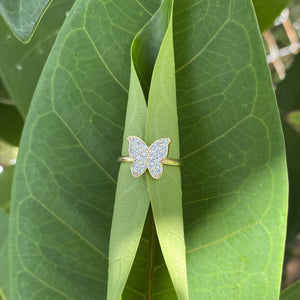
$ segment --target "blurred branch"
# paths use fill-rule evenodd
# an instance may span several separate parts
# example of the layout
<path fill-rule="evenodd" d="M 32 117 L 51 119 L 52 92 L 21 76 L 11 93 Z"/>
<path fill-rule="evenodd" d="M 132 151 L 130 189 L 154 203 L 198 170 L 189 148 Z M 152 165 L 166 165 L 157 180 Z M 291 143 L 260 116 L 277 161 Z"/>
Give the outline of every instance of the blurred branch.
<path fill-rule="evenodd" d="M 14 106 L 14 102 L 13 104 L 12 100 L 5 98 L 1 98 L 0 96 L 0 104 L 10 105 Z"/>
<path fill-rule="evenodd" d="M 269 64 L 271 63 L 273 64 L 275 69 L 278 74 L 280 79 L 284 79 L 285 77 L 285 67 L 280 58 L 281 57 L 279 54 L 279 49 L 275 40 L 270 30 L 268 30 L 263 33 L 263 35 L 264 37 L 268 46 L 270 54 L 268 55 L 267 59 Z"/>
<path fill-rule="evenodd" d="M 280 21 L 284 28 L 289 40 L 291 44 L 289 48 L 292 53 L 296 55 L 299 51 L 299 38 L 297 33 L 289 17 L 289 10 L 288 8 L 284 10 L 283 11 L 280 16 Z"/>

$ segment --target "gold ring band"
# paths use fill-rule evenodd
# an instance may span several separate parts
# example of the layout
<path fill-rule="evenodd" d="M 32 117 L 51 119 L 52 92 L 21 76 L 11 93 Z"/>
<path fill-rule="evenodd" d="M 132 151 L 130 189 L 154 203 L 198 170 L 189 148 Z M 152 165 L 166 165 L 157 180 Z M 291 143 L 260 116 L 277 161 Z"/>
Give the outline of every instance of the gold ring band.
<path fill-rule="evenodd" d="M 161 161 L 162 164 L 173 166 L 180 166 L 181 164 L 180 160 L 172 159 L 168 159 L 166 158 Z M 130 157 L 121 157 L 117 160 L 120 162 L 135 162 L 136 160 L 134 158 Z"/>

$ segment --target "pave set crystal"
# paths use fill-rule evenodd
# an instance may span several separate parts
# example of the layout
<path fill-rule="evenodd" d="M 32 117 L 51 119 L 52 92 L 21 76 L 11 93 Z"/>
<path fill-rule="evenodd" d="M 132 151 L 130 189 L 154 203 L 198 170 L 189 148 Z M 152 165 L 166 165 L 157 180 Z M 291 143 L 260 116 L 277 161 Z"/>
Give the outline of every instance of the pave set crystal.
<path fill-rule="evenodd" d="M 139 138 L 134 136 L 130 136 L 127 138 L 129 142 L 129 147 L 128 149 L 129 155 L 134 161 L 131 167 L 131 172 L 134 177 L 139 177 L 148 169 L 152 177 L 156 179 L 160 178 L 163 172 L 163 168 L 162 161 L 167 157 L 168 151 L 168 146 L 171 141 L 169 138 L 162 138 L 157 140 L 149 147 Z"/>

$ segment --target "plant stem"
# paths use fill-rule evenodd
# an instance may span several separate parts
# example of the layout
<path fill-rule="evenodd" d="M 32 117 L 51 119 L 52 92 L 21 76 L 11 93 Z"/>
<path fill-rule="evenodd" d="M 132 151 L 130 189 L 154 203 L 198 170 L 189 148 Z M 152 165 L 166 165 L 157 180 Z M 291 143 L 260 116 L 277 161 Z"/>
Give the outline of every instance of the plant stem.
<path fill-rule="evenodd" d="M 148 277 L 147 290 L 147 294 L 146 298 L 147 300 L 151 300 L 152 298 L 152 286 L 153 266 L 153 261 L 154 251 L 155 233 L 155 227 L 153 215 L 151 207 L 150 206 L 150 211 L 151 225 L 151 229 L 149 245 L 149 250 L 148 269 Z"/>

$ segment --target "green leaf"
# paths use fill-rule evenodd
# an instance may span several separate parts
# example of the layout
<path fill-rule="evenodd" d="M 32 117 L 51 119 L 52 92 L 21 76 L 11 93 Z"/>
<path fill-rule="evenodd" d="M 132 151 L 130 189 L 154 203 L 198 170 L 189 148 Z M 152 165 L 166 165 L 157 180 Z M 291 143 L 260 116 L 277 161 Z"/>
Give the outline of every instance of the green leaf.
<path fill-rule="evenodd" d="M 67 13 L 75 0 L 55 0 L 47 11 L 30 43 L 25 45 L 19 42 L 11 33 L 4 22 L 0 19 L 0 76 L 13 102 L 17 107 L 23 118 L 25 119 L 30 105 L 35 88 L 43 67 L 60 28 L 66 16 L 66 11 Z M 10 3 L 15 3 L 18 1 L 6 1 Z M 38 1 L 32 1 L 33 4 Z"/>
<path fill-rule="evenodd" d="M 15 166 L 5 167 L 2 173 L 0 173 L 0 208 L 5 211 L 7 212 L 9 211 L 11 196 L 11 190 L 12 180 L 14 171 L 14 167 Z"/>
<path fill-rule="evenodd" d="M 130 45 L 134 36 L 150 17 L 149 11 L 155 11 L 159 3 L 129 1 L 116 4 L 109 2 L 95 0 L 83 1 L 76 2 L 63 26 L 41 76 L 26 122 L 21 143 L 13 189 L 13 199 L 11 209 L 12 227 L 10 236 L 13 282 L 13 299 L 63 299 L 67 298 L 82 299 L 106 299 L 108 263 L 107 256 L 112 214 L 119 164 L 116 160 L 120 156 L 128 90 L 130 59 Z"/>
<path fill-rule="evenodd" d="M 295 128 L 293 129 L 299 133 L 300 133 L 300 111 L 291 111 L 286 114 L 286 120 L 290 127 Z"/>
<path fill-rule="evenodd" d="M 23 121 L 19 113 L 13 103 L 9 98 L 10 98 L 1 80 L 0 81 L 0 139 L 4 140 L 8 143 L 18 146 L 23 126 Z"/>
<path fill-rule="evenodd" d="M 24 0 L 26 1 L 18 0 L 11 1 L 9 0 L 4 0 L 0 2 L 0 12 L 5 21 L 8 25 L 17 38 L 21 41 L 25 43 L 29 42 L 37 26 L 45 11 L 50 4 L 52 0 L 40 0 L 36 1 L 32 0 Z"/>
<path fill-rule="evenodd" d="M 253 2 L 255 9 L 258 21 L 260 28 L 261 32 L 269 28 L 268 27 L 272 26 L 273 23 L 276 17 L 278 17 L 283 9 L 288 6 L 288 4 L 292 1 L 290 0 L 253 0 Z"/>
<path fill-rule="evenodd" d="M 144 230 L 136 256 L 135 261 L 134 262 L 121 299 L 145 299 L 145 294 L 153 299 L 177 299 L 176 293 L 173 286 L 168 270 L 165 265 L 164 259 L 159 244 L 151 210 L 150 210 L 146 220 Z"/>
<path fill-rule="evenodd" d="M 158 180 L 153 179 L 149 174 L 146 174 L 148 188 L 153 214 L 155 226 L 159 242 L 165 262 L 174 286 L 178 299 L 188 299 L 188 291 L 185 252 L 185 245 L 183 227 L 182 198 L 180 170 L 179 166 L 164 166 L 164 172 L 162 177 Z M 170 21 L 155 64 L 152 77 L 149 95 L 145 140 L 148 144 L 162 137 L 167 137 L 171 139 L 171 143 L 169 147 L 169 157 L 173 159 L 180 159 L 179 140 L 175 77 L 175 67 L 173 41 L 173 0 L 170 9 L 169 7 Z"/>
<path fill-rule="evenodd" d="M 9 96 L 6 90 L 5 89 L 2 81 L 0 81 L 0 102 L 3 103 L 11 103 L 10 99 L 9 101 Z"/>
<path fill-rule="evenodd" d="M 136 178 L 128 176 L 131 167 L 122 165 L 119 174 L 110 241 L 109 262 L 108 299 L 119 299 L 123 290 L 137 250 L 150 200 L 152 207 L 155 225 L 159 241 L 156 246 L 160 244 L 178 299 L 188 299 L 182 212 L 180 171 L 178 167 L 164 167 L 164 174 L 160 180 L 153 179 L 149 174 Z M 137 136 L 143 139 L 149 145 L 160 138 L 167 137 L 171 139 L 169 154 L 174 158 L 179 158 L 179 147 L 178 126 L 176 102 L 175 74 L 172 23 L 172 11 L 173 1 L 165 1 L 150 21 L 136 37 L 132 45 L 132 59 L 131 78 L 124 136 L 122 156 L 128 156 L 128 136 Z M 138 292 L 145 297 L 150 297 L 152 289 L 155 289 L 150 269 L 154 267 L 150 264 L 143 280 L 150 283 Z M 131 290 L 137 290 L 138 283 L 126 287 Z M 154 237 L 151 233 L 148 242 L 152 246 Z M 148 255 L 150 263 L 153 259 L 150 249 Z M 148 101 L 144 98 L 143 91 L 146 97 L 150 94 Z M 127 295 L 128 300 L 132 296 Z M 149 250 L 145 248 L 145 253 Z"/>
<path fill-rule="evenodd" d="M 280 300 L 292 300 L 299 299 L 300 297 L 300 281 L 298 281 L 296 282 L 281 292 L 280 296 Z"/>
<path fill-rule="evenodd" d="M 135 178 L 127 175 L 130 174 L 130 165 L 123 163 L 120 168 L 118 180 L 110 238 L 109 255 L 109 271 L 107 299 L 120 299 L 127 279 L 138 247 L 142 232 L 150 201 L 147 189 L 147 185 L 144 177 Z M 139 83 L 133 64 L 132 63 L 129 95 L 122 153 L 123 156 L 129 156 L 124 146 L 128 143 L 126 139 L 129 134 L 144 137 L 146 117 L 146 104 L 142 89 Z"/>
<path fill-rule="evenodd" d="M 282 258 L 284 248 L 287 205 L 287 178 L 284 145 L 276 103 L 260 34 L 251 1 L 210 1 L 194 2 L 182 1 L 175 2 L 175 24 L 174 29 L 177 93 L 181 158 L 182 159 L 183 207 L 187 253 L 187 264 L 190 299 L 238 299 L 250 297 L 252 299 L 277 299 L 279 294 Z"/>
<path fill-rule="evenodd" d="M 2 104 L 0 101 L 0 139 L 2 139 L 14 145 L 18 145 L 21 135 L 23 127 L 23 120 L 16 108 L 16 107 L 12 105 Z"/>
<path fill-rule="evenodd" d="M 180 147 L 182 166 L 183 210 L 187 256 L 187 273 L 190 299 L 240 299 L 250 294 L 252 299 L 278 299 L 284 242 L 287 199 L 287 181 L 283 140 L 271 81 L 251 1 L 228 1 L 206 0 L 200 1 L 175 1 L 174 14 L 174 40 Z M 32 103 L 22 138 L 13 188 L 10 240 L 14 299 L 105 299 L 108 274 L 108 246 L 119 164 L 115 161 L 121 154 L 130 66 L 130 44 L 138 30 L 143 27 L 157 9 L 160 1 L 139 1 L 113 2 L 93 0 L 77 0 L 60 33 L 42 74 Z M 144 299 L 139 291 L 150 283 L 143 279 L 146 271 L 138 267 L 151 263 L 152 284 L 151 299 L 177 299 L 164 264 L 150 215 L 122 299 Z M 170 158 L 176 158 L 176 136 L 170 147 Z M 120 168 L 127 168 L 127 177 L 131 178 L 130 165 L 123 163 Z M 144 190 L 136 190 L 136 205 L 145 205 L 137 201 Z M 166 165 L 164 176 L 176 170 Z M 130 289 L 135 277 L 139 290 Z M 150 131 L 144 136 L 148 144 L 151 138 Z M 143 177 L 134 182 L 139 185 Z M 136 135 L 143 129 L 138 126 Z M 167 113 L 165 120 L 170 123 Z M 123 209 L 128 210 L 127 202 Z"/>
<path fill-rule="evenodd" d="M 0 299 L 3 300 L 9 300 L 10 298 L 10 289 L 9 270 L 8 249 L 8 215 L 0 209 L 0 271 L 1 269 L 0 276 Z"/>

